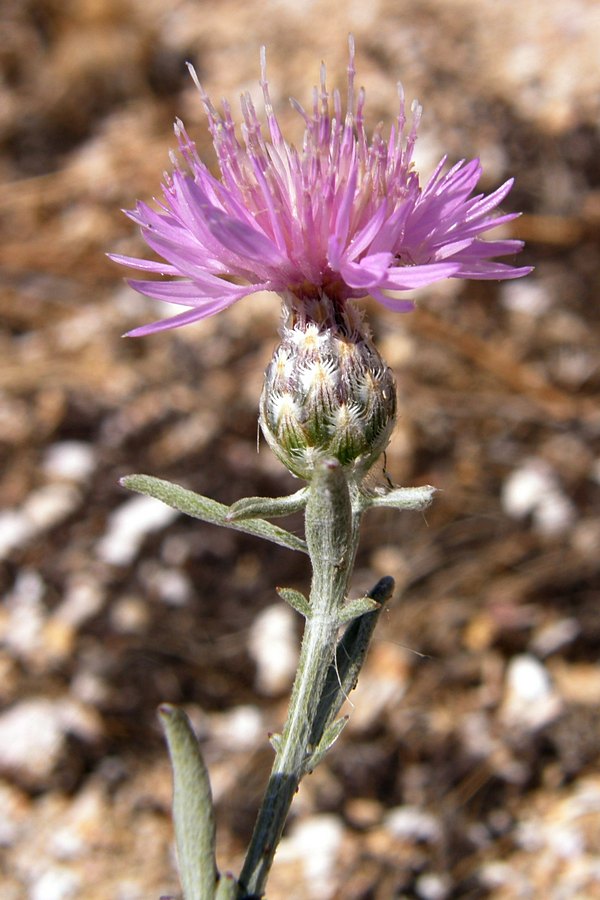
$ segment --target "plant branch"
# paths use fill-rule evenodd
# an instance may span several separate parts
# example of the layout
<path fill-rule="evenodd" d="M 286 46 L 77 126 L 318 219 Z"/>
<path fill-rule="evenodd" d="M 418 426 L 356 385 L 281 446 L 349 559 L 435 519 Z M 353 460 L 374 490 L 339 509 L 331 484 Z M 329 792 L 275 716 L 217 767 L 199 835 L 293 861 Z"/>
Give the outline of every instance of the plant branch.
<path fill-rule="evenodd" d="M 313 569 L 310 599 L 298 668 L 286 721 L 282 734 L 273 741 L 276 757 L 239 881 L 238 898 L 245 900 L 262 897 L 266 882 L 294 795 L 302 778 L 324 754 L 346 723 L 332 721 L 340 706 L 337 693 L 331 691 L 330 674 L 335 667 L 336 638 L 343 618 L 343 610 L 358 543 L 359 509 L 353 509 L 346 473 L 337 462 L 329 460 L 321 464 L 311 481 L 306 509 L 306 536 Z M 361 663 L 367 649 L 355 638 L 345 643 L 343 655 L 360 647 Z M 364 629 L 352 622 L 346 633 L 367 635 L 373 626 Z M 346 677 L 341 686 L 343 692 L 350 684 Z M 355 621 L 377 616 L 370 612 Z M 346 671 L 352 669 L 345 659 Z M 351 681 L 357 673 L 352 670 Z"/>
<path fill-rule="evenodd" d="M 173 483 L 143 474 L 134 474 L 121 479 L 119 484 L 133 491 L 150 496 L 183 513 L 208 523 L 251 534 L 290 549 L 307 553 L 306 541 L 289 532 L 260 518 L 245 519 L 240 521 L 229 518 L 232 508 Z"/>

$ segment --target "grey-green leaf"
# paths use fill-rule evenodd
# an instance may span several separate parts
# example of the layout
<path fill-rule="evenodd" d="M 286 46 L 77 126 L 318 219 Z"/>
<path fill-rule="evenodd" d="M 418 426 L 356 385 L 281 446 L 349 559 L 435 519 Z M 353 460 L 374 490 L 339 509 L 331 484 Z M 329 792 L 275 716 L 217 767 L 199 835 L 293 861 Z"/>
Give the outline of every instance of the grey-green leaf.
<path fill-rule="evenodd" d="M 282 737 L 281 733 L 274 732 L 269 735 L 269 741 L 273 749 L 278 753 L 281 747 Z"/>
<path fill-rule="evenodd" d="M 306 765 L 306 770 L 311 773 L 321 761 L 340 735 L 346 725 L 348 720 L 348 716 L 344 716 L 331 724 L 325 731 L 319 744 L 310 757 Z"/>
<path fill-rule="evenodd" d="M 434 486 L 426 485 L 425 486 L 396 488 L 385 492 L 368 495 L 363 500 L 364 508 L 375 507 L 382 507 L 403 510 L 411 510 L 416 511 L 425 509 L 430 505 L 437 490 Z"/>
<path fill-rule="evenodd" d="M 296 590 L 288 588 L 277 588 L 277 592 L 281 598 L 285 600 L 290 606 L 306 618 L 310 618 L 311 614 L 311 608 L 308 600 L 302 593 Z"/>
<path fill-rule="evenodd" d="M 274 498 L 260 497 L 254 497 L 244 498 L 234 503 L 230 508 L 228 516 L 229 521 L 237 521 L 254 517 L 261 517 L 271 518 L 285 516 L 301 510 L 305 508 L 308 496 L 308 488 L 303 488 L 293 494 L 287 496 Z"/>
<path fill-rule="evenodd" d="M 238 886 L 236 880 L 229 872 L 225 874 L 221 875 L 215 896 L 215 900 L 235 900 L 238 896 Z"/>
<path fill-rule="evenodd" d="M 199 745 L 188 718 L 183 710 L 168 704 L 163 704 L 159 709 L 159 717 L 166 736 L 173 772 L 173 815 L 181 881 L 185 900 L 214 900 L 218 874 L 215 857 L 215 821 L 208 773 L 200 752 Z"/>
<path fill-rule="evenodd" d="M 367 613 L 373 612 L 379 608 L 380 604 L 375 600 L 370 597 L 366 596 L 347 602 L 342 608 L 339 621 L 341 625 L 351 621 L 354 619 Z"/>
<path fill-rule="evenodd" d="M 355 688 L 359 673 L 364 661 L 378 617 L 391 596 L 394 588 L 394 580 L 387 576 L 380 580 L 369 593 L 368 597 L 377 603 L 374 609 L 354 619 L 347 625 L 343 635 L 337 645 L 335 659 L 329 668 L 318 711 L 315 717 L 311 737 L 313 743 L 318 747 L 334 721 L 350 692 Z"/>
<path fill-rule="evenodd" d="M 243 520 L 239 522 L 227 519 L 231 508 L 225 505 L 168 481 L 142 474 L 134 474 L 121 479 L 120 484 L 129 489 L 150 496 L 187 515 L 209 523 L 254 535 L 290 549 L 306 553 L 307 549 L 305 541 L 293 534 L 260 518 Z"/>

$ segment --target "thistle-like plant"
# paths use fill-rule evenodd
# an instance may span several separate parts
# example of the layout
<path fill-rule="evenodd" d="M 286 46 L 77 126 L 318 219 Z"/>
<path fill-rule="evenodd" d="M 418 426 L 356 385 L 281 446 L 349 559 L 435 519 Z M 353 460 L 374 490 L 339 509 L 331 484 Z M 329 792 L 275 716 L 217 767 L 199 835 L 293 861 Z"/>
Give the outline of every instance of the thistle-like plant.
<path fill-rule="evenodd" d="M 175 125 L 180 154 L 164 184 L 158 211 L 141 202 L 128 215 L 140 226 L 147 245 L 162 258 L 158 262 L 113 255 L 114 260 L 170 279 L 129 281 L 141 293 L 185 307 L 187 311 L 129 332 L 136 337 L 183 325 L 215 314 L 256 291 L 273 291 L 282 299 L 281 340 L 266 371 L 258 420 L 272 451 L 306 486 L 287 498 L 245 498 L 229 507 L 157 478 L 139 474 L 122 479 L 127 488 L 150 495 L 200 520 L 244 531 L 308 555 L 313 568 L 310 596 L 282 588 L 279 595 L 306 620 L 300 658 L 283 732 L 272 736 L 275 760 L 241 873 L 220 875 L 215 861 L 215 826 L 208 775 L 190 725 L 182 710 L 166 705 L 159 710 L 173 763 L 175 829 L 184 900 L 260 899 L 294 794 L 302 777 L 317 765 L 343 729 L 346 719 L 337 717 L 346 697 L 355 686 L 379 612 L 394 591 L 392 578 L 383 578 L 367 596 L 348 599 L 362 516 L 372 506 L 421 511 L 432 501 L 434 487 L 374 487 L 367 475 L 386 447 L 395 423 L 396 401 L 394 378 L 378 352 L 356 301 L 368 295 L 392 310 L 406 313 L 414 304 L 402 293 L 446 278 L 503 279 L 522 277 L 531 270 L 495 261 L 522 249 L 519 240 L 482 240 L 484 233 L 518 215 L 495 213 L 512 186 L 512 179 L 488 196 L 474 193 L 482 171 L 479 161 L 459 162 L 446 172 L 444 158 L 422 188 L 412 158 L 422 109 L 414 103 L 409 127 L 401 87 L 398 114 L 386 137 L 379 126 L 369 139 L 364 126 L 365 91 L 355 89 L 354 43 L 350 38 L 346 112 L 338 92 L 328 93 L 323 65 L 310 112 L 292 100 L 306 127 L 301 151 L 283 138 L 270 98 L 263 50 L 261 73 L 268 139 L 249 95 L 242 95 L 241 143 L 228 105 L 219 113 L 191 70 L 208 118 L 220 172 L 216 178 L 199 157 L 181 121 Z M 267 520 L 304 509 L 305 539 L 299 538 Z"/>

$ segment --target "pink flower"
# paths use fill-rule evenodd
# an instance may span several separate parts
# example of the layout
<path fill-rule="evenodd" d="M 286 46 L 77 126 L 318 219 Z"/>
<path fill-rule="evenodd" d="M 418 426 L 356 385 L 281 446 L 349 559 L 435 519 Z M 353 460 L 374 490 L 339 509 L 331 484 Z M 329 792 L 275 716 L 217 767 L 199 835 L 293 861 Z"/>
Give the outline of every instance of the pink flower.
<path fill-rule="evenodd" d="M 183 313 L 134 330 L 129 335 L 138 336 L 190 323 L 221 311 L 248 294 L 264 290 L 291 294 L 300 301 L 326 295 L 335 302 L 370 295 L 388 308 L 402 312 L 413 308 L 412 301 L 394 294 L 425 286 L 443 278 L 506 279 L 528 275 L 530 267 L 514 268 L 493 258 L 518 253 L 523 242 L 515 240 L 484 241 L 480 237 L 489 229 L 515 218 L 519 214 L 496 215 L 495 210 L 512 188 L 512 178 L 488 196 L 474 193 L 482 171 L 479 160 L 461 161 L 444 174 L 445 157 L 423 188 L 411 162 L 422 108 L 414 104 L 407 134 L 404 96 L 399 88 L 399 113 L 386 138 L 378 126 L 369 140 L 364 127 L 365 89 L 355 92 L 354 43 L 350 38 L 347 108 L 344 116 L 339 91 L 328 94 L 322 65 L 320 87 L 314 89 L 312 113 L 291 102 L 306 124 L 301 152 L 285 141 L 273 111 L 267 82 L 264 49 L 261 61 L 261 81 L 269 138 L 263 136 L 260 121 L 248 94 L 241 96 L 243 144 L 237 136 L 229 105 L 225 103 L 219 114 L 192 72 L 207 114 L 221 176 L 216 179 L 199 157 L 181 122 L 174 125 L 182 161 L 163 185 L 164 199 L 157 212 L 143 202 L 127 214 L 140 226 L 147 245 L 167 262 L 156 262 L 116 255 L 111 258 L 128 266 L 177 278 L 168 281 L 132 280 L 129 284 L 143 294 L 188 308 Z"/>

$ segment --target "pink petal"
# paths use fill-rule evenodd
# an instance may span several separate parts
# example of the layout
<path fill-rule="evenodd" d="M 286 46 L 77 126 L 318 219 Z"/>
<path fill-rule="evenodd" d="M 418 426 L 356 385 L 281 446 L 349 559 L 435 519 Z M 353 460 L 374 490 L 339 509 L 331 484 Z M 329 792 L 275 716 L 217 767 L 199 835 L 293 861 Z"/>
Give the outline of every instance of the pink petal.
<path fill-rule="evenodd" d="M 423 287 L 443 279 L 454 276 L 460 272 L 461 266 L 456 263 L 433 263 L 424 265 L 410 266 L 399 266 L 388 270 L 388 276 L 386 280 L 380 287 L 389 290 L 409 290 Z"/>

